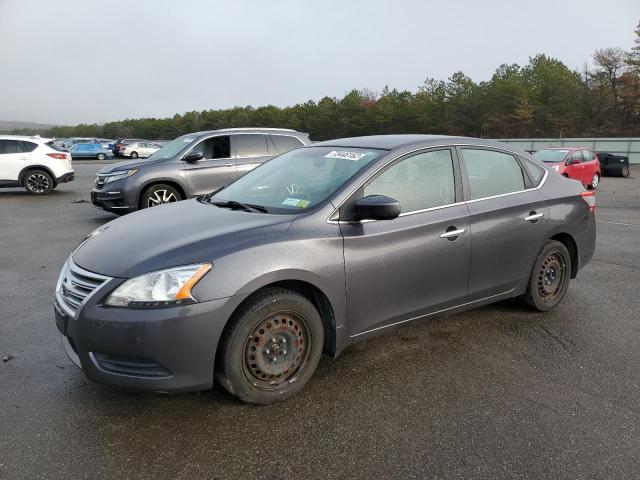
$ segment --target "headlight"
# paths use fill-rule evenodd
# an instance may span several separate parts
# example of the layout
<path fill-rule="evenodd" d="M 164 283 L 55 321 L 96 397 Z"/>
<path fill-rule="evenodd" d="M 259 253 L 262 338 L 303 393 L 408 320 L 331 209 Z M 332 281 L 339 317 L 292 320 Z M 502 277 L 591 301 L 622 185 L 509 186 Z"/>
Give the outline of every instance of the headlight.
<path fill-rule="evenodd" d="M 105 301 L 106 305 L 119 307 L 142 308 L 154 308 L 172 306 L 198 301 L 191 294 L 191 290 L 196 284 L 213 266 L 209 263 L 204 263 L 172 268 L 148 273 L 128 280 L 114 290 Z"/>
<path fill-rule="evenodd" d="M 556 171 L 560 171 L 559 170 L 560 167 L 557 165 L 555 165 L 551 167 Z"/>
<path fill-rule="evenodd" d="M 113 172 L 107 176 L 103 177 L 103 181 L 105 184 L 125 178 L 134 175 L 139 170 L 136 168 L 124 171 L 119 171 Z"/>

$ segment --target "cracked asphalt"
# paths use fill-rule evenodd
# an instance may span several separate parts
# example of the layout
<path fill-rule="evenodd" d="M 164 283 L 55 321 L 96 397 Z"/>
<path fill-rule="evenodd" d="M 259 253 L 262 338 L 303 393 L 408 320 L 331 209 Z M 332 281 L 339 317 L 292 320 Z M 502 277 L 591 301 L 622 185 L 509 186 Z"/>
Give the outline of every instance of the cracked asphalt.
<path fill-rule="evenodd" d="M 111 479 L 115 478 L 202 479 L 489 478 L 521 479 L 639 478 L 640 462 L 640 167 L 632 167 L 632 179 L 604 178 L 597 196 L 598 241 L 595 257 L 571 284 L 567 299 L 551 313 L 534 313 L 508 301 L 457 315 L 435 319 L 355 345 L 337 359 L 324 358 L 307 388 L 285 403 L 262 407 L 243 405 L 218 387 L 206 392 L 171 396 L 129 392 L 91 383 L 66 358 L 53 319 L 52 302 L 58 270 L 74 246 L 91 230 L 115 217 L 76 200 L 88 200 L 93 176 L 100 165 L 88 162 L 76 164 L 77 179 L 44 198 L 32 197 L 17 189 L 0 190 L 0 359 L 0 414 L 0 479 Z"/>

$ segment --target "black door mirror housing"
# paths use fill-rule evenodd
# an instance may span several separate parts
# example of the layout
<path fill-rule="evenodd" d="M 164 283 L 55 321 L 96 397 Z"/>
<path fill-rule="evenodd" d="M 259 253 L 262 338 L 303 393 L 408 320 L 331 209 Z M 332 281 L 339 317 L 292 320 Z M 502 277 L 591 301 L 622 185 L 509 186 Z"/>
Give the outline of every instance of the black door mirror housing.
<path fill-rule="evenodd" d="M 401 207 L 399 202 L 393 198 L 381 195 L 371 195 L 356 201 L 355 206 L 356 213 L 358 220 L 391 220 L 397 218 L 401 212 Z"/>
<path fill-rule="evenodd" d="M 202 152 L 192 152 L 182 159 L 184 160 L 182 161 L 189 162 L 196 162 L 204 158 L 204 156 Z"/>

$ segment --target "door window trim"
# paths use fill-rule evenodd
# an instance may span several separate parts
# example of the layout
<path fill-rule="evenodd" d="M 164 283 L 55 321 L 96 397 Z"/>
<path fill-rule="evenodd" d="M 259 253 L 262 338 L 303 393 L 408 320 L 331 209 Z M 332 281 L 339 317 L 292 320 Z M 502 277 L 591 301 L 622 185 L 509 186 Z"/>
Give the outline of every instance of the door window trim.
<path fill-rule="evenodd" d="M 469 189 L 464 183 L 467 182 L 466 169 L 463 173 L 463 161 L 460 156 L 458 150 L 462 148 L 473 148 L 486 149 L 508 154 L 514 157 L 518 163 L 521 169 L 523 169 L 519 159 L 520 155 L 507 149 L 490 145 L 454 143 L 456 144 L 444 144 L 425 146 L 401 154 L 390 159 L 373 172 L 339 204 L 329 216 L 326 222 L 330 224 L 351 224 L 375 222 L 380 220 L 339 220 L 339 211 L 365 184 L 382 170 L 392 163 L 402 158 L 418 152 L 426 152 L 430 150 L 449 148 L 452 152 L 452 157 L 454 160 L 454 175 L 460 175 L 462 180 L 463 194 L 462 200 L 458 201 L 457 190 L 456 185 L 456 203 L 440 206 L 418 211 L 401 213 L 399 217 L 405 216 L 411 214 L 421 213 L 471 203 L 518 194 L 541 189 L 546 182 L 550 171 L 545 166 L 543 168 L 545 172 L 541 180 L 537 186 L 532 186 L 523 190 L 490 196 L 471 200 L 467 200 L 464 194 L 464 189 Z"/>

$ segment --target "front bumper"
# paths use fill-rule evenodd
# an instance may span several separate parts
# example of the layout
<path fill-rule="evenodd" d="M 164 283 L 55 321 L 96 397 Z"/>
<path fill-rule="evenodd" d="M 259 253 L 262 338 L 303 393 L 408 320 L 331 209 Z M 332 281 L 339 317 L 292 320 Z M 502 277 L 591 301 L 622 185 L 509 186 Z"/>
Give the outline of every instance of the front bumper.
<path fill-rule="evenodd" d="M 214 363 L 218 343 L 227 320 L 230 316 L 236 302 L 229 299 L 223 299 L 164 309 L 141 310 L 107 307 L 100 305 L 96 299 L 101 297 L 124 280 L 114 279 L 106 284 L 85 302 L 76 318 L 69 316 L 56 302 L 54 306 L 57 327 L 63 337 L 64 348 L 72 362 L 81 368 L 89 379 L 98 382 L 127 388 L 167 392 L 177 392 L 201 390 L 211 388 L 214 378 Z"/>
<path fill-rule="evenodd" d="M 110 190 L 106 186 L 101 189 L 94 188 L 91 192 L 91 200 L 94 206 L 115 213 L 129 213 L 137 210 L 137 206 L 135 202 L 128 199 L 125 193 L 118 189 Z"/>

